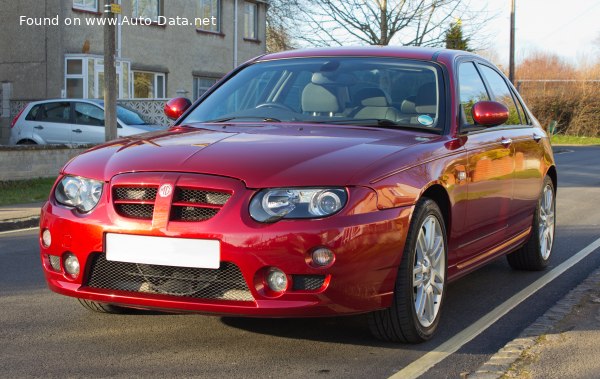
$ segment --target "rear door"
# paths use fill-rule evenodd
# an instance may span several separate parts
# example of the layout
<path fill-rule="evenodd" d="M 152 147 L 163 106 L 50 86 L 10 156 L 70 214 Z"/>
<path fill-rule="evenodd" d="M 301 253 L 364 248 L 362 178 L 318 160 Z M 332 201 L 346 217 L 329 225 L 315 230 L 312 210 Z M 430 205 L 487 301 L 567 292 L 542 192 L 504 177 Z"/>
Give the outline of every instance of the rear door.
<path fill-rule="evenodd" d="M 38 136 L 47 143 L 52 144 L 67 144 L 71 143 L 72 128 L 71 119 L 71 103 L 67 101 L 61 101 L 59 102 L 50 102 L 41 104 L 35 115 L 35 118 L 31 120 L 32 129 L 32 133 Z"/>
<path fill-rule="evenodd" d="M 509 122 L 513 126 L 512 135 L 512 144 L 515 151 L 515 170 L 513 200 L 510 218 L 510 225 L 514 232 L 518 232 L 531 225 L 533 213 L 539 197 L 543 180 L 541 168 L 543 164 L 544 149 L 540 146 L 542 135 L 541 131 L 534 127 L 527 116 L 516 94 L 504 77 L 493 68 L 483 64 L 479 64 L 480 71 L 488 84 L 489 88 L 493 94 L 494 100 L 507 106 L 509 110 Z"/>
<path fill-rule="evenodd" d="M 94 144 L 103 143 L 105 140 L 105 132 L 104 111 L 97 105 L 89 103 L 76 101 L 74 103 L 74 118 L 75 124 L 72 131 L 72 143 L 77 144 Z"/>

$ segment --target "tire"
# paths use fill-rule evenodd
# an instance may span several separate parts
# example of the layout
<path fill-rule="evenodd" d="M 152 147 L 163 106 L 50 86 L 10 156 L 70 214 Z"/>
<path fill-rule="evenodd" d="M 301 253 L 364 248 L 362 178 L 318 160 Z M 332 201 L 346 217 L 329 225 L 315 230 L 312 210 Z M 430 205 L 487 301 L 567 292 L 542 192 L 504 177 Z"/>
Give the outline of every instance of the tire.
<path fill-rule="evenodd" d="M 548 265 L 552 250 L 554 240 L 555 228 L 555 205 L 556 201 L 554 184 L 547 175 L 544 180 L 540 196 L 533 216 L 533 220 L 531 232 L 529 239 L 524 246 L 514 252 L 507 255 L 507 259 L 510 266 L 515 269 L 522 270 L 539 271 L 545 269 Z"/>
<path fill-rule="evenodd" d="M 423 342 L 431 338 L 438 326 L 446 287 L 447 255 L 447 240 L 444 219 L 438 206 L 433 200 L 424 197 L 417 204 L 413 213 L 396 281 L 393 300 L 390 308 L 370 313 L 368 317 L 369 326 L 373 335 L 379 339 L 392 342 L 415 343 Z M 430 246 L 423 249 L 423 244 L 427 245 L 427 240 L 431 241 Z M 435 238 L 428 238 L 427 233 Z"/>
<path fill-rule="evenodd" d="M 23 140 L 21 140 L 17 142 L 17 145 L 37 145 L 37 143 L 35 141 L 27 139 Z"/>
<path fill-rule="evenodd" d="M 119 314 L 126 313 L 128 309 L 106 303 L 102 303 L 78 298 L 78 302 L 86 309 L 94 312 L 112 314 Z"/>

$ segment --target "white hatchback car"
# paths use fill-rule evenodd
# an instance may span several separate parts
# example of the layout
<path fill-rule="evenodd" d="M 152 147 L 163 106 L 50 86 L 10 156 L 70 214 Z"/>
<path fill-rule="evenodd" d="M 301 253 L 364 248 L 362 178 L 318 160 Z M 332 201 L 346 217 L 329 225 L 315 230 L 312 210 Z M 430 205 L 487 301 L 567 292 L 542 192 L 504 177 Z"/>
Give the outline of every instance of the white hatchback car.
<path fill-rule="evenodd" d="M 25 144 L 96 144 L 105 142 L 104 113 L 103 101 L 99 100 L 75 99 L 57 99 L 33 102 L 29 103 L 15 118 L 11 124 L 11 135 L 9 141 L 10 145 Z M 120 137 L 164 129 L 156 125 L 147 124 L 138 113 L 122 106 L 117 105 L 118 135 Z"/>

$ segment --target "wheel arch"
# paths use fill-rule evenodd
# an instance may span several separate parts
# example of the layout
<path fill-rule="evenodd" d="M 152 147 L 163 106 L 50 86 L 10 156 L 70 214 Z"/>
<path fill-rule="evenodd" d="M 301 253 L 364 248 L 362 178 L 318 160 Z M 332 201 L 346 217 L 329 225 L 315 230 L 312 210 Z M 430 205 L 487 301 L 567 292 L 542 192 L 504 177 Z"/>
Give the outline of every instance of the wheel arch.
<path fill-rule="evenodd" d="M 451 229 L 452 220 L 451 213 L 451 204 L 449 195 L 445 188 L 440 184 L 434 183 L 425 189 L 421 195 L 420 198 L 426 197 L 434 201 L 438 206 L 444 218 L 444 222 L 446 230 L 447 237 L 449 237 L 449 233 Z"/>
<path fill-rule="evenodd" d="M 557 171 L 555 166 L 553 165 L 548 168 L 546 175 L 550 177 L 552 181 L 554 188 L 555 194 L 557 191 Z"/>

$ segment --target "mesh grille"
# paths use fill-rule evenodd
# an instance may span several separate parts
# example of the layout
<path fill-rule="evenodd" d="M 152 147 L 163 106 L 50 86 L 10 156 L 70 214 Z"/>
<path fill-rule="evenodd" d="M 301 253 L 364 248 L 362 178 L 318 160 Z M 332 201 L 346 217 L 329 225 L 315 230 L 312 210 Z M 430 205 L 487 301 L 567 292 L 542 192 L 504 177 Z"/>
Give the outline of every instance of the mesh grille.
<path fill-rule="evenodd" d="M 140 219 L 152 219 L 154 208 L 154 204 L 130 204 L 125 203 L 121 204 L 115 204 L 116 212 L 125 217 Z"/>
<path fill-rule="evenodd" d="M 169 295 L 183 297 L 240 301 L 250 301 L 254 300 L 239 269 L 234 263 L 222 262 L 219 269 L 205 269 L 139 264 L 121 262 L 107 261 L 104 254 L 96 254 L 91 260 L 87 287 Z"/>
<path fill-rule="evenodd" d="M 174 202 L 202 203 L 216 205 L 224 205 L 230 197 L 231 195 L 226 193 L 201 190 L 194 190 L 188 189 L 180 188 L 176 191 Z"/>
<path fill-rule="evenodd" d="M 155 200 L 157 192 L 157 187 L 117 187 L 113 189 L 113 195 L 115 200 Z"/>
<path fill-rule="evenodd" d="M 321 275 L 293 275 L 293 290 L 305 290 L 312 291 L 320 289 L 323 285 L 325 280 L 325 276 Z"/>
<path fill-rule="evenodd" d="M 171 220 L 176 221 L 203 221 L 211 218 L 218 213 L 219 209 L 205 208 L 199 207 L 177 206 L 173 206 L 171 214 Z"/>

